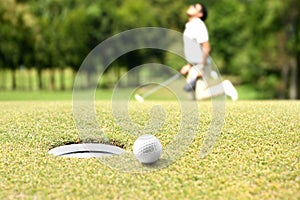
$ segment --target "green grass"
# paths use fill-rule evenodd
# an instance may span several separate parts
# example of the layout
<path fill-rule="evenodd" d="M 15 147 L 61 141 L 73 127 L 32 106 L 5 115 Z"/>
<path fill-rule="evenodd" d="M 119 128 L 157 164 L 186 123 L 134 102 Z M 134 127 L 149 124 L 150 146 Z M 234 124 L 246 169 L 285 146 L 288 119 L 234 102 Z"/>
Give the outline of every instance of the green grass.
<path fill-rule="evenodd" d="M 127 173 L 121 173 L 104 165 L 96 159 L 82 159 L 54 157 L 47 153 L 50 148 L 70 142 L 78 142 L 80 138 L 74 125 L 72 109 L 72 103 L 68 101 L 1 101 L 0 106 L 0 143 L 1 147 L 0 168 L 0 199 L 300 199 L 300 151 L 299 147 L 300 135 L 299 111 L 300 107 L 300 101 L 252 101 L 226 102 L 226 121 L 221 135 L 212 153 L 203 159 L 199 159 L 199 151 L 206 133 L 209 128 L 211 114 L 210 110 L 211 106 L 210 102 L 199 102 L 201 123 L 198 128 L 198 133 L 187 151 L 178 161 L 166 168 L 154 172 L 133 174 Z M 176 107 L 177 103 L 172 101 L 148 101 L 142 104 L 131 102 L 129 112 L 132 119 L 141 124 L 145 124 L 149 118 L 148 113 L 153 105 L 158 104 L 162 105 L 166 111 L 166 122 L 157 135 L 164 147 L 170 142 L 178 129 L 178 111 Z M 96 101 L 97 117 L 101 126 L 112 140 L 130 151 L 135 138 L 127 134 L 114 122 L 109 101 Z"/>
<path fill-rule="evenodd" d="M 261 99 L 262 96 L 260 92 L 256 91 L 253 86 L 249 85 L 240 85 L 236 87 L 237 90 L 239 95 L 239 99 L 242 100 L 250 100 Z"/>
<path fill-rule="evenodd" d="M 72 100 L 73 95 L 73 91 L 72 90 L 60 91 L 50 91 L 46 90 L 38 91 L 39 90 L 33 91 L 23 91 L 19 90 L 15 91 L 7 90 L 9 91 L 0 91 L 0 101 L 19 101 L 40 100 L 50 101 L 57 100 Z M 96 98 L 99 99 L 103 100 L 107 100 L 111 99 L 112 90 L 98 90 L 96 93 Z"/>
<path fill-rule="evenodd" d="M 40 90 L 42 91 L 37 90 L 33 91 L 15 90 L 17 91 L 9 90 L 0 91 L 0 101 L 12 101 L 45 100 L 49 101 L 58 100 L 72 100 L 73 90 L 60 91 Z M 254 100 L 260 98 L 260 94 L 256 91 L 251 86 L 247 85 L 236 86 L 238 91 L 240 100 Z M 172 93 L 166 89 L 161 89 L 147 97 L 147 99 L 156 100 L 172 100 L 176 99 Z M 95 94 L 96 100 L 109 100 L 112 98 L 113 90 L 111 89 L 98 89 Z M 145 93 L 151 89 L 151 87 L 147 88 L 142 88 L 136 91 L 141 95 Z M 129 94 L 134 91 L 134 88 L 128 88 L 124 93 Z"/>
<path fill-rule="evenodd" d="M 31 100 L 38 101 L 46 101 L 65 100 L 69 100 L 71 101 L 73 97 L 73 90 L 59 91 L 41 90 L 40 92 L 39 90 L 33 91 L 27 91 L 17 90 L 15 91 L 11 90 L 7 90 L 5 91 L 0 91 L 0 101 L 33 101 Z M 165 89 L 161 89 L 151 95 L 151 96 L 147 97 L 147 99 L 158 100 L 166 100 L 175 99 L 175 97 L 169 91 Z M 98 100 L 111 100 L 113 97 L 113 89 L 97 89 L 95 93 L 95 99 Z M 127 89 L 122 89 L 118 90 L 119 93 L 123 93 L 123 95 L 130 95 L 133 91 L 134 93 L 134 88 L 125 88 Z M 139 92 L 137 93 L 142 94 L 148 91 L 150 89 L 141 89 L 137 91 Z"/>

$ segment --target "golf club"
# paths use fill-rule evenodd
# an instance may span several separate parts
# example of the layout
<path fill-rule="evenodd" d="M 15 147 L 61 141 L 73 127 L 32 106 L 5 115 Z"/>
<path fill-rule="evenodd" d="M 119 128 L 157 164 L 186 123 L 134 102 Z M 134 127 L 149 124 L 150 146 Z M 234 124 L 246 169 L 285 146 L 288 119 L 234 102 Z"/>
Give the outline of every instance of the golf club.
<path fill-rule="evenodd" d="M 155 92 L 163 87 L 164 87 L 173 81 L 179 78 L 181 75 L 182 74 L 178 73 L 176 74 L 170 78 L 160 84 L 147 92 L 142 95 L 136 94 L 134 95 L 135 99 L 139 102 L 144 102 L 144 99 L 150 95 L 151 94 Z"/>

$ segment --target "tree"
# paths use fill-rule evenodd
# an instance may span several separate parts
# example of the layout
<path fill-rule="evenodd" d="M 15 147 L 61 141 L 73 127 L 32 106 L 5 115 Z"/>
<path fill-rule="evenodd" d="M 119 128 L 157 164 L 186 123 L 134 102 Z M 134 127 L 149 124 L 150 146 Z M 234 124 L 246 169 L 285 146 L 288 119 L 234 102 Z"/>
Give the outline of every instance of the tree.
<path fill-rule="evenodd" d="M 188 5 L 200 2 L 196 0 L 179 1 L 163 0 L 113 0 L 109 1 L 79 0 L 2 0 L 0 4 L 0 36 L 1 40 L 0 51 L 0 68 L 8 67 L 13 70 L 13 87 L 16 88 L 16 80 L 15 71 L 22 65 L 36 67 L 39 73 L 39 80 L 40 89 L 43 89 L 41 73 L 44 68 L 60 69 L 62 80 L 65 67 L 71 66 L 76 73 L 85 57 L 101 42 L 116 34 L 133 28 L 146 27 L 162 27 L 182 31 L 187 18 L 185 12 Z M 203 2 L 208 9 L 209 13 L 207 24 L 209 30 L 212 49 L 212 57 L 223 74 L 238 77 L 241 84 L 249 84 L 262 93 L 261 98 L 299 98 L 300 82 L 299 78 L 300 74 L 299 19 L 300 2 L 296 0 L 281 1 L 277 0 L 208 0 Z M 131 52 L 119 58 L 112 64 L 112 68 L 120 73 L 119 69 L 125 65 L 127 70 L 146 62 L 156 62 L 165 63 L 170 61 L 170 55 L 164 51 L 143 49 Z M 87 77 L 97 73 L 97 66 L 92 66 L 87 72 Z M 171 66 L 177 69 L 180 62 L 174 62 L 172 55 L 172 62 Z M 54 75 L 52 75 L 52 87 L 54 90 Z M 100 61 L 94 65 L 101 65 Z M 65 88 L 62 83 L 61 88 Z"/>
<path fill-rule="evenodd" d="M 213 51 L 212 55 L 221 69 L 222 73 L 239 76 L 242 83 L 253 85 L 260 93 L 262 98 L 272 98 L 280 96 L 280 91 L 286 91 L 286 86 L 282 87 L 280 83 L 281 74 L 286 74 L 287 69 L 290 65 L 288 60 L 291 54 L 290 52 L 294 52 L 292 57 L 297 58 L 294 53 L 297 45 L 296 39 L 299 32 L 297 29 L 298 25 L 291 26 L 291 21 L 297 22 L 295 15 L 290 13 L 298 13 L 294 11 L 299 9 L 299 5 L 298 1 L 291 0 L 286 2 L 276 0 L 256 1 L 224 0 L 222 1 L 215 1 L 209 2 L 209 10 L 208 25 L 211 35 L 211 40 Z M 293 37 L 287 37 L 285 31 L 288 27 L 292 27 Z M 295 80 L 295 78 L 290 78 L 286 77 L 285 80 Z M 287 44 L 294 44 L 291 47 Z"/>
<path fill-rule="evenodd" d="M 28 5 L 20 3 L 18 3 L 14 0 L 5 0 L 0 2 L 0 25 L 1 23 L 0 34 L 1 41 L 0 50 L 0 58 L 4 67 L 8 67 L 13 70 L 12 77 L 12 89 L 17 89 L 16 70 L 20 65 L 30 65 L 32 61 L 32 57 L 33 45 L 35 42 L 35 24 L 36 20 L 30 12 Z"/>
<path fill-rule="evenodd" d="M 299 28 L 300 24 L 299 19 L 299 13 L 300 5 L 299 1 L 293 0 L 289 0 L 285 6 L 286 6 L 282 14 L 283 30 L 285 34 L 286 52 L 288 59 L 288 64 L 282 66 L 283 74 L 288 75 L 283 77 L 283 85 L 285 86 L 284 91 L 288 86 L 288 81 L 290 81 L 288 95 L 290 99 L 296 99 L 300 97 L 300 78 L 299 80 L 300 72 L 300 46 L 299 41 L 300 33 Z M 289 73 L 291 78 L 287 78 Z M 290 71 L 290 73 L 287 72 Z"/>
<path fill-rule="evenodd" d="M 64 15 L 64 2 L 67 5 L 73 1 L 68 0 L 63 2 L 56 0 L 47 0 L 43 1 L 31 1 L 30 5 L 33 13 L 38 19 L 38 26 L 37 24 L 38 32 L 36 38 L 34 53 L 34 65 L 36 66 L 38 73 L 38 89 L 44 89 L 42 78 L 42 70 L 46 68 L 50 68 L 51 69 L 50 85 L 50 89 L 53 90 L 55 81 L 54 76 L 54 72 L 53 68 L 59 66 L 64 67 L 63 62 L 63 55 L 61 54 L 61 50 L 58 46 L 63 42 L 60 37 L 58 31 L 63 19 Z"/>

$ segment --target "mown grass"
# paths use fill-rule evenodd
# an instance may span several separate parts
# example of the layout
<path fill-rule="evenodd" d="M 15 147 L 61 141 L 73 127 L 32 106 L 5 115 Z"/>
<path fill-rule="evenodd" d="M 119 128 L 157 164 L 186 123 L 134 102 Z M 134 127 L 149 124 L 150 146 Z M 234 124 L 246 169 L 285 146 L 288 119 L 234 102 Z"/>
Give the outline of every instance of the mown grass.
<path fill-rule="evenodd" d="M 31 100 L 37 101 L 35 100 L 44 101 L 67 100 L 72 100 L 73 96 L 73 92 L 72 90 L 60 91 L 40 90 L 33 91 L 19 90 L 14 91 L 12 90 L 8 90 L 6 91 L 0 91 L 0 101 L 33 101 Z M 111 98 L 112 90 L 100 90 L 97 92 L 95 92 L 96 96 L 97 99 L 106 100 L 112 99 Z"/>
<path fill-rule="evenodd" d="M 73 90 L 58 91 L 44 90 L 32 90 L 34 91 L 28 90 L 0 90 L 0 101 L 19 101 L 44 100 L 48 101 L 63 100 L 72 100 Z M 255 89 L 250 86 L 246 85 L 241 85 L 237 87 L 239 95 L 239 100 L 254 100 L 260 98 L 260 94 Z M 176 99 L 168 90 L 164 89 L 160 89 L 146 98 L 153 100 L 172 100 Z M 95 100 L 110 100 L 114 91 L 111 89 L 99 89 L 95 91 Z M 142 95 L 157 85 L 147 88 L 142 88 L 136 91 Z M 129 95 L 134 89 L 134 88 L 130 88 L 126 91 Z"/>
<path fill-rule="evenodd" d="M 198 133 L 187 151 L 177 162 L 161 170 L 147 173 L 121 173 L 104 165 L 98 159 L 80 159 L 55 157 L 48 154 L 50 148 L 67 143 L 80 141 L 80 137 L 77 132 L 73 120 L 72 101 L 12 101 L 1 101 L 0 106 L 0 199 L 300 199 L 300 192 L 300 133 L 300 101 L 250 101 L 226 102 L 226 121 L 217 144 L 211 153 L 203 159 L 199 159 L 199 153 L 205 134 L 209 130 L 211 115 L 211 105 L 209 101 L 199 103 L 200 117 L 201 121 L 198 129 Z M 157 135 L 164 146 L 171 141 L 178 128 L 178 112 L 175 101 L 147 101 L 141 105 L 132 101 L 129 114 L 140 124 L 146 123 L 149 118 L 148 113 L 153 105 L 160 104 L 166 109 L 166 122 Z M 101 126 L 112 140 L 119 145 L 123 145 L 126 150 L 130 151 L 135 138 L 127 134 L 114 122 L 109 101 L 96 101 L 97 117 Z"/>

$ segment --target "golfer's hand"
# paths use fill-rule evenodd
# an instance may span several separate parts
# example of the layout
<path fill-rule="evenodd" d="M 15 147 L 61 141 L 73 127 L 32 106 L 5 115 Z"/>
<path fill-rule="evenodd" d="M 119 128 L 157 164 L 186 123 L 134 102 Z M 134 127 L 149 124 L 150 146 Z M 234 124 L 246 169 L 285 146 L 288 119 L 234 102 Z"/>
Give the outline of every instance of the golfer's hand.
<path fill-rule="evenodd" d="M 186 75 L 189 71 L 191 69 L 191 65 L 189 64 L 184 65 L 181 69 L 180 72 L 182 75 Z"/>

